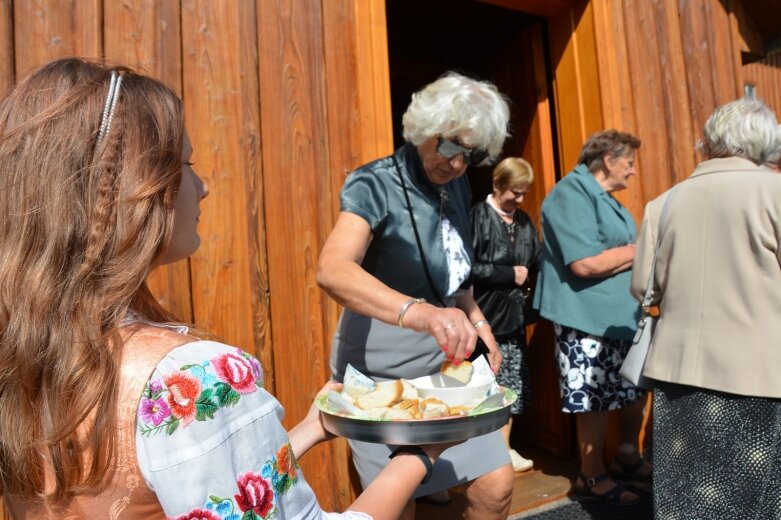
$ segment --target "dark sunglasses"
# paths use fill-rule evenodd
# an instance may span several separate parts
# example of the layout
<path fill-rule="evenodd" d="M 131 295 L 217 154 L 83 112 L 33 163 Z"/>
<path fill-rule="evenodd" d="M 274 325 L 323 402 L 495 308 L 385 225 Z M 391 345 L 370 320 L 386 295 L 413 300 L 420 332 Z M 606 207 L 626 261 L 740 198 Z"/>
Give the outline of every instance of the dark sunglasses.
<path fill-rule="evenodd" d="M 463 154 L 464 162 L 471 166 L 476 166 L 483 162 L 489 155 L 487 151 L 477 148 L 469 148 L 464 146 L 453 140 L 447 139 L 442 136 L 438 136 L 436 150 L 439 155 L 449 160 L 459 154 Z"/>

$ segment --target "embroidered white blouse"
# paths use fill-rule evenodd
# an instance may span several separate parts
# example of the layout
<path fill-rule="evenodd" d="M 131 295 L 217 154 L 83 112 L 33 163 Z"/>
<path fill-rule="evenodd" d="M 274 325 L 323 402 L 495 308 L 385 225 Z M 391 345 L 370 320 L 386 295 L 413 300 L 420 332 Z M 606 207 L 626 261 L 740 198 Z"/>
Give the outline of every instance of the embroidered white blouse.
<path fill-rule="evenodd" d="M 372 520 L 368 514 L 354 512 L 330 513 L 323 512 L 298 466 L 282 423 L 284 409 L 276 399 L 263 388 L 263 372 L 258 360 L 240 349 L 212 341 L 196 341 L 174 349 L 161 361 L 145 386 L 138 410 L 136 445 L 140 470 L 149 487 L 155 492 L 167 516 L 171 518 L 199 520 L 312 519 Z"/>

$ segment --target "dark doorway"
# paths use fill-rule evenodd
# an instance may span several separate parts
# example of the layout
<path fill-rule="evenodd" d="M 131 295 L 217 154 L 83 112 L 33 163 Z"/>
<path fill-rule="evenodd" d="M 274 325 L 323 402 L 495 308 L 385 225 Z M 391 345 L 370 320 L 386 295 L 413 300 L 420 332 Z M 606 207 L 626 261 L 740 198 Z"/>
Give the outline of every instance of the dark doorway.
<path fill-rule="evenodd" d="M 409 103 L 412 94 L 444 73 L 451 70 L 478 79 L 491 81 L 500 87 L 504 65 L 496 62 L 511 43 L 518 38 L 524 27 L 543 21 L 538 17 L 471 0 L 388 0 L 386 4 L 394 143 L 396 148 L 403 144 L 401 118 Z M 490 192 L 490 167 L 470 168 L 468 172 L 476 201 L 481 200 Z M 511 120 L 511 127 L 516 128 L 516 122 Z"/>

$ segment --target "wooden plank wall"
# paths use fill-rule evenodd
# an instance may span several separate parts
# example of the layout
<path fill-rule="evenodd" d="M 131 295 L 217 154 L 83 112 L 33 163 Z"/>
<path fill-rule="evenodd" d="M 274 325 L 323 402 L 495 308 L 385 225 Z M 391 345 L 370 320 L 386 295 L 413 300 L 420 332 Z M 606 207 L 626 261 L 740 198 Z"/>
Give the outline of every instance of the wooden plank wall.
<path fill-rule="evenodd" d="M 129 65 L 161 80 L 182 96 L 197 169 L 211 192 L 201 205 L 201 248 L 191 259 L 153 273 L 149 283 L 161 300 L 179 316 L 260 357 L 265 369 L 266 385 L 286 407 L 285 426 L 290 427 L 305 415 L 313 398 L 329 376 L 327 362 L 330 339 L 338 314 L 337 306 L 318 289 L 314 279 L 317 257 L 338 210 L 338 191 L 348 170 L 392 150 L 384 0 L 227 0 L 216 2 L 205 0 L 91 0 L 63 2 L 59 0 L 0 0 L 0 88 L 3 92 L 32 69 L 55 58 L 70 55 L 102 58 Z M 317 447 L 299 462 L 325 510 L 342 510 L 353 498 L 346 443 L 340 440 Z"/>
<path fill-rule="evenodd" d="M 575 7 L 551 23 L 551 51 L 556 74 L 555 82 L 561 167 L 563 173 L 572 168 L 584 138 L 594 130 L 612 127 L 637 135 L 643 142 L 638 158 L 638 174 L 628 189 L 616 195 L 640 223 L 645 203 L 691 173 L 696 161 L 695 144 L 701 135 L 701 127 L 714 108 L 720 104 L 734 99 L 742 93 L 740 55 L 729 13 L 720 0 L 592 0 Z M 569 39 L 568 31 L 575 35 Z"/>

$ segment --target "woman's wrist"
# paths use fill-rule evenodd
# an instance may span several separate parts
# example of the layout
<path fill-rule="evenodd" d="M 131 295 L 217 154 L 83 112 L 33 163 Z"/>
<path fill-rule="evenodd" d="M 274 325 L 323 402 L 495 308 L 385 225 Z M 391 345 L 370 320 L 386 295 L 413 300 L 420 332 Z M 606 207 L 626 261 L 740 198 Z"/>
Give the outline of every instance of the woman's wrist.
<path fill-rule="evenodd" d="M 433 474 L 433 468 L 434 462 L 430 456 L 419 446 L 415 445 L 404 445 L 396 448 L 389 456 L 390 460 L 401 454 L 408 454 L 417 457 L 424 465 L 426 469 L 426 474 L 420 484 L 426 484 L 431 478 Z"/>
<path fill-rule="evenodd" d="M 411 298 L 404 303 L 400 308 L 398 315 L 397 323 L 400 328 L 404 328 L 403 322 L 404 318 L 410 307 L 416 304 L 422 304 L 427 302 L 424 298 Z"/>
<path fill-rule="evenodd" d="M 473 328 L 478 329 L 486 326 L 490 328 L 490 324 L 488 320 L 484 319 L 479 319 L 473 323 Z"/>

